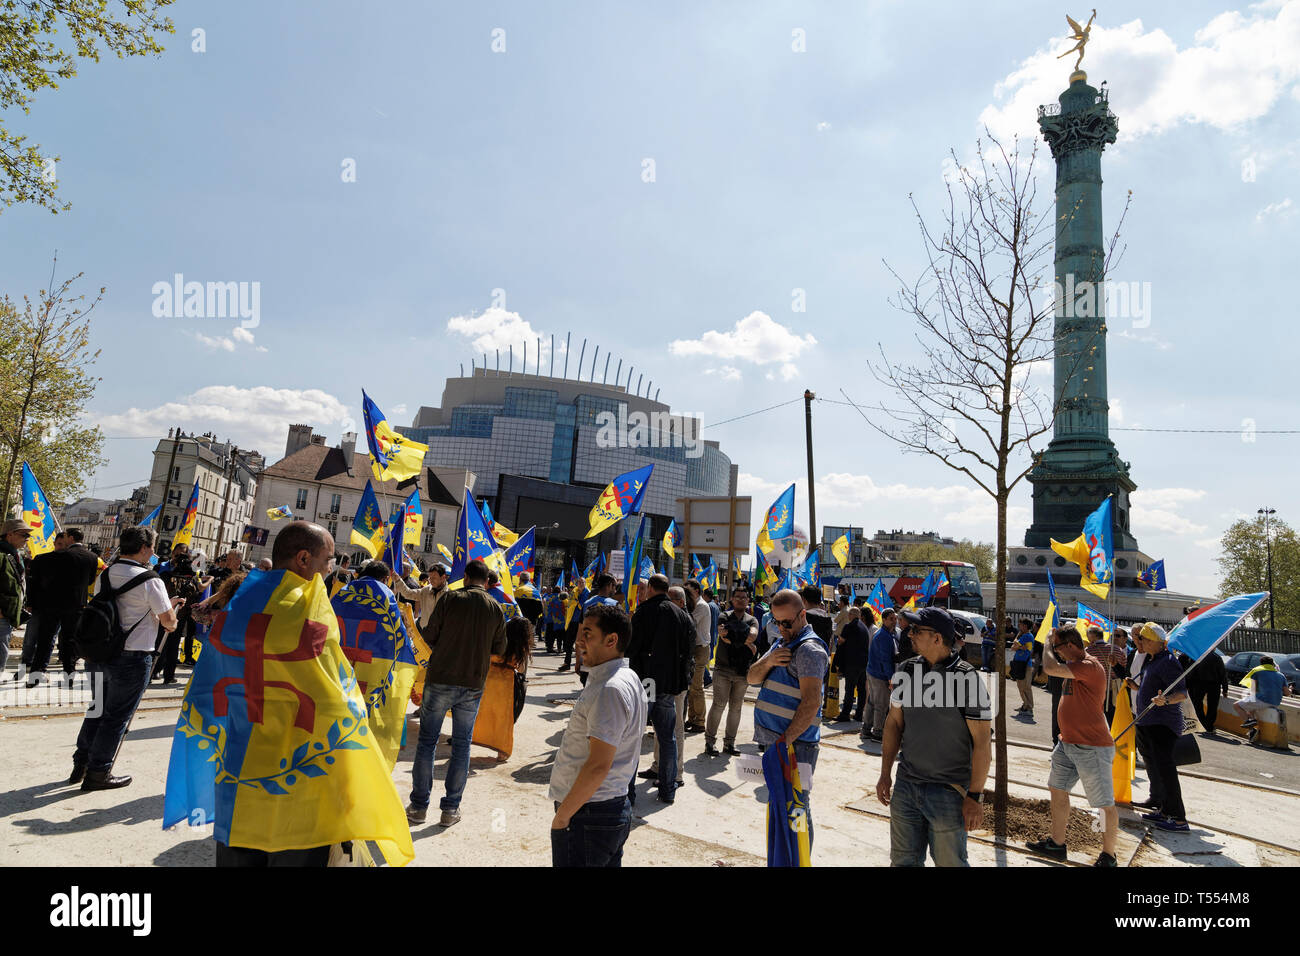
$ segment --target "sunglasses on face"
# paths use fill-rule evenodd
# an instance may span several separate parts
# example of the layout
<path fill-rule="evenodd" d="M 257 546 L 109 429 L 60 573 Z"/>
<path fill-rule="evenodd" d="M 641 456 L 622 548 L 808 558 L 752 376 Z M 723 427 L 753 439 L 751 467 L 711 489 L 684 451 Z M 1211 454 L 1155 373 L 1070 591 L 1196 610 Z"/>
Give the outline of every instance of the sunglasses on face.
<path fill-rule="evenodd" d="M 788 629 L 793 627 L 796 619 L 782 620 L 778 619 L 774 619 L 774 621 L 779 628 Z"/>

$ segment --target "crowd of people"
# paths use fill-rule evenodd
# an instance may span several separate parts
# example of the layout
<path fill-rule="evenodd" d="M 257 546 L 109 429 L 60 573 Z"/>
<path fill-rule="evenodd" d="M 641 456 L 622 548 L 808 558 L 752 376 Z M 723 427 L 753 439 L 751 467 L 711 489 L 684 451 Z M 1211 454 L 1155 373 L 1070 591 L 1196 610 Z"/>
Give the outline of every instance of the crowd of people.
<path fill-rule="evenodd" d="M 410 620 L 428 650 L 424 681 L 411 692 L 419 723 L 406 818 L 412 828 L 427 824 L 437 746 L 450 712 L 450 744 L 437 825 L 455 826 L 469 781 L 470 749 L 487 714 L 505 729 L 506 743 L 491 743 L 506 760 L 536 643 L 577 673 L 582 686 L 555 756 L 550 782 L 552 859 L 555 866 L 618 866 L 628 837 L 638 778 L 652 782 L 658 800 L 670 806 L 684 785 L 685 735 L 703 733 L 705 759 L 738 757 L 748 689 L 756 686 L 751 736 L 759 751 L 788 746 L 807 775 L 802 787 L 810 795 L 824 723 L 859 724 L 860 741 L 880 746 L 881 772 L 874 791 L 890 815 L 891 863 L 900 865 L 967 865 L 966 833 L 980 827 L 991 754 L 991 701 L 982 671 L 995 671 L 993 631 L 985 631 L 979 668 L 966 660 L 960 622 L 941 607 L 877 609 L 841 594 L 832 613 L 817 586 L 757 596 L 743 585 L 725 599 L 693 579 L 676 586 L 659 573 L 638 584 L 631 602 L 614 576 L 601 572 L 569 589 L 501 580 L 481 561 L 470 561 L 454 585 L 444 564 L 400 574 L 377 560 L 353 569 L 323 528 L 297 521 L 280 533 L 263 568 L 322 578 L 331 596 L 358 576 L 376 579 L 410 607 Z M 11 629 L 27 624 L 20 674 L 31 686 L 42 681 L 57 642 L 64 674 L 76 668 L 78 617 L 96 589 L 114 603 L 123 638 L 113 659 L 90 663 L 97 698 L 78 735 L 70 780 L 88 790 L 127 787 L 132 778 L 112 772 L 127 726 L 151 680 L 175 683 L 177 665 L 193 664 L 203 639 L 253 569 L 234 549 L 211 563 L 180 544 L 160 563 L 149 528 L 126 528 L 116 558 L 106 566 L 73 529 L 60 533 L 53 552 L 24 561 L 27 526 L 10 520 L 0 535 L 0 647 L 7 656 Z M 1151 784 L 1143 819 L 1164 830 L 1188 830 L 1174 752 L 1184 728 L 1180 702 L 1189 697 L 1210 734 L 1228 681 L 1217 658 L 1184 684 L 1185 662 L 1168 650 L 1165 630 L 1150 623 L 1114 635 L 1057 628 L 1041 643 L 1023 620 L 1007 635 L 1014 652 L 1008 671 L 1020 690 L 1019 720 L 1034 720 L 1033 676 L 1040 670 L 1049 680 L 1054 746 L 1049 777 L 1051 834 L 1027 845 L 1034 853 L 1065 860 L 1069 792 L 1078 782 L 1104 824 L 1098 866 L 1116 866 L 1117 819 L 1112 782 L 1112 722 L 1118 695 L 1132 693 L 1137 743 Z M 1288 691 L 1267 667 L 1253 677 L 1253 695 L 1236 709 L 1249 721 Z M 224 845 L 218 859 L 232 865 L 275 865 L 275 854 L 254 857 Z M 641 771 L 641 746 L 648 726 L 655 737 L 652 763 Z M 293 853 L 279 862 L 318 863 L 325 855 Z M 838 716 L 825 713 L 830 698 L 838 703 Z"/>

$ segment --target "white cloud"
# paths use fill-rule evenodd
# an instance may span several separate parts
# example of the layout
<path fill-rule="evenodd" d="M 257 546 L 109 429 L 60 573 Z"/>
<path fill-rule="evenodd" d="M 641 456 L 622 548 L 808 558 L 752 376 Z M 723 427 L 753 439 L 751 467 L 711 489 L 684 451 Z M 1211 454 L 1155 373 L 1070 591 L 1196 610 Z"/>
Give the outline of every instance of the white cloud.
<path fill-rule="evenodd" d="M 796 376 L 798 369 L 789 361 L 817 344 L 812 334 L 801 336 L 777 322 L 764 312 L 755 311 L 735 323 L 731 330 L 722 332 L 714 330 L 707 331 L 697 340 L 675 340 L 669 344 L 670 354 L 682 356 L 702 355 L 750 362 L 757 365 L 782 364 L 779 374 L 786 382 Z"/>
<path fill-rule="evenodd" d="M 1256 222 L 1262 222 L 1271 216 L 1281 220 L 1289 219 L 1296 212 L 1292 201 L 1289 197 L 1278 203 L 1272 203 L 1260 210 L 1256 216 Z"/>
<path fill-rule="evenodd" d="M 742 374 L 740 370 L 732 366 L 724 365 L 719 368 L 712 368 L 704 370 L 706 375 L 719 375 L 722 381 L 729 382 L 737 382 L 741 380 Z"/>
<path fill-rule="evenodd" d="M 767 372 L 765 376 L 765 380 L 772 381 L 778 380 L 785 382 L 791 381 L 797 376 L 799 371 L 797 366 L 792 363 L 783 363 L 779 369 Z"/>
<path fill-rule="evenodd" d="M 1114 333 L 1116 337 L 1140 344 L 1147 344 L 1154 345 L 1158 351 L 1172 350 L 1174 346 L 1171 342 L 1151 333 L 1141 334 L 1128 329 L 1120 329 Z"/>
<path fill-rule="evenodd" d="M 1120 400 L 1112 397 L 1109 401 L 1109 423 L 1113 426 L 1117 426 L 1122 425 L 1124 419 L 1122 405 Z"/>
<path fill-rule="evenodd" d="M 396 405 L 390 410 L 394 415 L 405 415 L 408 410 L 408 406 L 404 403 Z"/>
<path fill-rule="evenodd" d="M 820 133 L 825 131 L 831 129 L 832 124 L 829 122 L 823 121 L 816 124 L 816 131 Z"/>
<path fill-rule="evenodd" d="M 243 447 L 260 449 L 271 463 L 279 459 L 290 423 L 303 423 L 327 428 L 343 420 L 348 415 L 348 407 L 333 395 L 317 389 L 299 390 L 259 386 L 248 388 L 223 385 L 213 385 L 202 388 L 180 399 L 151 408 L 131 408 L 122 413 L 93 416 L 106 434 L 124 436 L 164 436 L 170 426 L 180 426 L 187 432 L 213 431 Z"/>
<path fill-rule="evenodd" d="M 528 351 L 528 363 L 531 368 L 538 362 L 547 363 L 550 355 L 550 333 L 535 329 L 516 312 L 511 312 L 499 307 L 491 307 L 482 313 L 451 317 L 447 324 L 447 330 L 459 334 L 468 340 L 477 357 L 486 354 L 489 367 L 494 367 L 497 349 L 504 358 L 513 346 L 515 362 L 522 365 L 525 343 Z M 562 355 L 565 349 L 564 342 L 556 342 L 556 354 Z M 541 342 L 541 357 L 536 354 L 539 338 Z"/>
<path fill-rule="evenodd" d="M 1124 141 L 1167 130 L 1183 123 L 1202 123 L 1228 130 L 1266 115 L 1285 94 L 1297 95 L 1300 82 L 1300 2 L 1289 0 L 1283 3 L 1262 3 L 1249 7 L 1246 13 L 1231 10 L 1215 17 L 1194 35 L 1193 44 L 1181 48 L 1159 27 L 1148 32 L 1139 18 L 1115 27 L 1093 25 L 1083 65 L 1093 86 L 1104 80 L 1112 88 L 1111 107 L 1119 117 Z M 1056 59 L 1072 45 L 1064 30 L 1044 49 L 1032 55 L 994 87 L 995 104 L 986 107 L 979 120 L 996 135 L 1009 141 L 1013 135 L 1036 136 L 1036 106 L 1055 103 L 1066 83 L 1074 58 Z"/>
<path fill-rule="evenodd" d="M 190 332 L 200 343 L 210 350 L 231 352 L 235 351 L 237 343 L 252 346 L 259 352 L 267 352 L 267 348 L 260 346 L 255 346 L 255 338 L 252 332 L 240 326 L 232 327 L 230 336 L 210 337 L 198 332 Z"/>
<path fill-rule="evenodd" d="M 1180 536 L 1204 535 L 1209 526 L 1195 522 L 1179 512 L 1189 504 L 1201 501 L 1208 494 L 1204 489 L 1176 488 L 1140 489 L 1132 494 L 1130 499 L 1132 511 L 1130 518 L 1130 526 L 1141 540 L 1143 535 L 1151 532 L 1172 534 Z"/>

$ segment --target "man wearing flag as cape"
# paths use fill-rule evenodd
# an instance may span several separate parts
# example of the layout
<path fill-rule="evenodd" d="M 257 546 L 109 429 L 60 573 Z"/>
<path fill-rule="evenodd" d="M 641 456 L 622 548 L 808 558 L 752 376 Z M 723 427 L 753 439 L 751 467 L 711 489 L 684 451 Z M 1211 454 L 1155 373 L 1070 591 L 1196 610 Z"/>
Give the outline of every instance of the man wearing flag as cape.
<path fill-rule="evenodd" d="M 163 825 L 214 823 L 217 866 L 325 866 L 332 843 L 374 840 L 390 864 L 403 865 L 415 857 L 409 830 L 384 752 L 369 727 L 366 702 L 340 641 L 338 620 L 326 596 L 323 579 L 334 554 L 334 541 L 325 528 L 297 521 L 278 533 L 272 549 L 272 571 L 252 571 L 216 622 L 187 689 L 173 740 L 164 804 Z"/>

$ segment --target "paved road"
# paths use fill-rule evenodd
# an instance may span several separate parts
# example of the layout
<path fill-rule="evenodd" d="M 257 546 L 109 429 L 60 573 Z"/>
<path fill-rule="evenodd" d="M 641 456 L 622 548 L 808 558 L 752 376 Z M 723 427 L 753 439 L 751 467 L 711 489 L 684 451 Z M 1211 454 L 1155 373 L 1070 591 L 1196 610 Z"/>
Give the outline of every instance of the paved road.
<path fill-rule="evenodd" d="M 1203 758 L 1201 763 L 1184 769 L 1197 773 L 1212 775 L 1241 782 L 1254 783 L 1300 791 L 1300 749 L 1293 745 L 1289 752 L 1251 745 L 1241 737 L 1223 733 L 1209 738 L 1203 734 L 1197 737 Z M 1050 697 L 1045 688 L 1034 687 L 1036 721 L 1032 723 L 1008 717 L 1008 741 L 1038 744 L 1049 748 L 1051 744 Z M 1013 708 L 1019 701 L 1018 692 L 1008 683 L 1008 698 Z"/>

